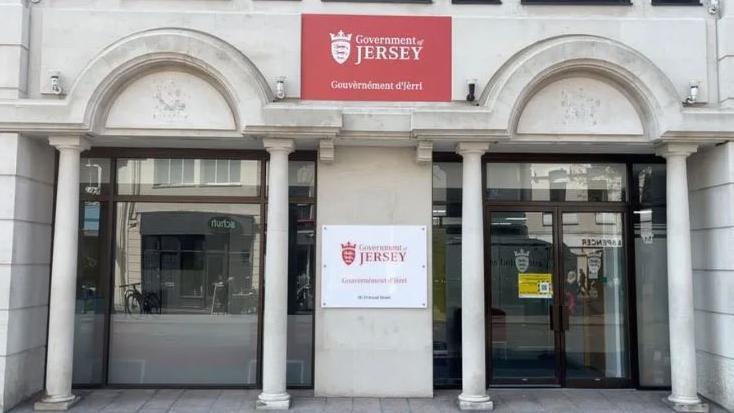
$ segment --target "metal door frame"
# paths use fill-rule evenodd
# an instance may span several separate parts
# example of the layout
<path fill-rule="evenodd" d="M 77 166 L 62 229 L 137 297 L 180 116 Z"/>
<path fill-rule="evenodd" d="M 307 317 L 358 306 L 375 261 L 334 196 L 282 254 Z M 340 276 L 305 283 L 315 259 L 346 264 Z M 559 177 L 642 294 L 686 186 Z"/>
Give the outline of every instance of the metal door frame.
<path fill-rule="evenodd" d="M 501 202 L 485 202 L 484 213 L 485 243 L 484 247 L 485 277 L 485 332 L 486 364 L 485 368 L 487 381 L 491 386 L 534 386 L 596 388 L 615 388 L 630 387 L 632 383 L 632 353 L 637 350 L 632 348 L 633 342 L 631 329 L 635 324 L 631 322 L 632 312 L 630 298 L 630 289 L 635 285 L 631 282 L 630 263 L 629 232 L 631 228 L 629 224 L 629 208 L 626 202 L 593 203 L 575 202 L 546 202 L 540 201 L 516 202 L 499 201 Z M 554 297 L 551 304 L 552 308 L 550 316 L 554 331 L 556 375 L 554 380 L 540 379 L 529 380 L 519 379 L 508 379 L 494 380 L 492 368 L 491 265 L 491 215 L 498 212 L 536 212 L 552 214 L 553 252 L 553 291 Z M 565 337 L 566 325 L 563 298 L 565 293 L 561 275 L 563 260 L 563 228 L 562 217 L 564 213 L 605 213 L 620 213 L 622 217 L 622 227 L 623 251 L 626 288 L 625 322 L 627 352 L 629 356 L 627 361 L 628 373 L 626 378 L 580 379 L 567 379 L 566 374 L 566 354 Z"/>

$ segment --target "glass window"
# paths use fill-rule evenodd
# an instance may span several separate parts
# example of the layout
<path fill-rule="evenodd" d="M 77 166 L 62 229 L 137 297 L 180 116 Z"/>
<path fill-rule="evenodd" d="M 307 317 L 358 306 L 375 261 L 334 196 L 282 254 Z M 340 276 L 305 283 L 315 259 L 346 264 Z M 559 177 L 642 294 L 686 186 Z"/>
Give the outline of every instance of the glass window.
<path fill-rule="evenodd" d="M 315 161 L 289 161 L 289 196 L 294 197 L 315 197 Z"/>
<path fill-rule="evenodd" d="M 313 357 L 313 345 L 314 275 L 315 243 L 315 209 L 313 205 L 307 204 L 291 204 L 289 208 L 289 245 L 288 266 L 289 270 L 288 289 L 288 336 L 287 359 L 287 385 L 308 386 L 312 385 Z"/>
<path fill-rule="evenodd" d="M 488 200 L 511 201 L 561 201 L 618 202 L 626 200 L 626 169 L 624 164 L 556 163 L 493 163 L 487 163 L 486 174 L 487 195 Z"/>
<path fill-rule="evenodd" d="M 625 378 L 629 376 L 629 353 L 627 329 L 627 300 L 628 296 L 622 220 L 622 213 L 584 213 L 576 213 L 578 223 L 571 225 L 563 222 L 562 270 L 564 295 L 563 299 L 565 324 L 566 376 L 570 379 L 582 379 Z"/>
<path fill-rule="evenodd" d="M 217 159 L 219 160 L 202 160 L 202 183 L 205 185 L 237 185 L 241 183 L 241 161 L 237 160 Z"/>
<path fill-rule="evenodd" d="M 105 319 L 108 283 L 108 256 L 106 247 L 107 231 L 106 219 L 109 203 L 83 200 L 80 205 L 79 236 L 79 250 L 77 272 L 77 283 L 74 345 L 73 384 L 98 384 L 103 382 L 104 378 Z M 86 186 L 82 184 L 82 191 L 86 194 Z M 94 184 L 93 188 L 100 188 Z"/>
<path fill-rule="evenodd" d="M 117 164 L 117 190 L 119 195 L 163 196 L 221 196 L 254 197 L 259 195 L 260 177 L 260 161 L 254 160 L 211 160 L 189 159 L 118 159 Z"/>
<path fill-rule="evenodd" d="M 110 329 L 109 381 L 114 384 L 255 384 L 257 375 L 258 309 L 260 262 L 260 205 L 121 202 L 117 204 L 114 289 Z"/>
<path fill-rule="evenodd" d="M 666 164 L 634 164 L 633 169 L 632 201 L 634 234 L 638 338 L 639 380 L 641 386 L 670 386 L 670 362 L 668 316 L 667 274 L 666 211 Z"/>
<path fill-rule="evenodd" d="M 105 195 L 109 195 L 110 171 L 110 159 L 98 158 L 82 158 L 80 164 L 80 196 L 84 197 Z"/>
<path fill-rule="evenodd" d="M 455 386 L 461 384 L 461 207 L 461 189 L 462 174 L 461 163 L 438 162 L 433 164 L 433 217 L 432 240 L 433 298 L 433 336 L 434 386 Z"/>

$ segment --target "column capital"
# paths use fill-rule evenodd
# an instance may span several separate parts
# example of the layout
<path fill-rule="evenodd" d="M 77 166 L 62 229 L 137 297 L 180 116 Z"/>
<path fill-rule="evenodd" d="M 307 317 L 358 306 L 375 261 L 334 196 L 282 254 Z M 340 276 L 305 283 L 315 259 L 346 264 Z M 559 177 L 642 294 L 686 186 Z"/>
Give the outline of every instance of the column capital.
<path fill-rule="evenodd" d="M 81 135 L 56 135 L 54 136 L 49 136 L 48 140 L 49 144 L 59 150 L 75 150 L 82 152 L 91 149 L 91 143 L 85 136 Z"/>
<path fill-rule="evenodd" d="M 656 155 L 666 158 L 673 156 L 680 156 L 687 157 L 692 154 L 696 152 L 698 145 L 690 143 L 664 143 L 656 146 Z"/>
<path fill-rule="evenodd" d="M 293 139 L 281 138 L 263 138 L 263 145 L 267 152 L 271 153 L 276 152 L 281 152 L 290 153 L 294 151 L 295 147 Z"/>
<path fill-rule="evenodd" d="M 490 143 L 485 142 L 459 142 L 456 147 L 456 151 L 459 155 L 463 156 L 471 154 L 477 154 L 482 155 L 489 150 Z"/>

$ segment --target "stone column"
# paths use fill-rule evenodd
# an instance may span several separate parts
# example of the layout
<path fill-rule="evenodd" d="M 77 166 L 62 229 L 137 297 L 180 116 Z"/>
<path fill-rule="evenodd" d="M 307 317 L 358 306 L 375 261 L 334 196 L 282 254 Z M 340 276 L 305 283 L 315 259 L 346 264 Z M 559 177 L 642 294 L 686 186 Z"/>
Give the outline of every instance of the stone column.
<path fill-rule="evenodd" d="M 33 406 L 37 410 L 67 410 L 79 399 L 71 392 L 72 380 L 77 269 L 79 203 L 79 181 L 80 153 L 89 148 L 89 143 L 85 138 L 78 136 L 49 137 L 49 143 L 59 151 L 59 158 L 55 212 L 49 313 L 45 396 Z"/>
<path fill-rule="evenodd" d="M 686 158 L 697 150 L 695 144 L 665 144 L 658 148 L 658 155 L 666 158 L 667 246 L 667 267 L 668 281 L 671 381 L 672 394 L 666 400 L 676 411 L 695 412 L 708 411 L 707 405 L 702 403 L 697 394 L 697 383 L 693 288 L 687 171 Z"/>
<path fill-rule="evenodd" d="M 462 392 L 458 397 L 459 408 L 463 410 L 486 410 L 494 408 L 486 390 L 485 335 L 484 273 L 484 257 L 483 234 L 484 233 L 481 164 L 481 157 L 488 149 L 488 143 L 460 143 L 455 151 L 463 157 L 462 202 L 462 277 L 461 281 L 462 303 L 461 317 L 462 337 Z"/>
<path fill-rule="evenodd" d="M 290 395 L 286 392 L 287 334 L 288 230 L 288 156 L 294 149 L 294 142 L 289 139 L 264 139 L 264 146 L 270 155 L 268 185 L 269 189 L 267 210 L 265 264 L 263 330 L 263 353 L 262 370 L 263 390 L 259 397 L 256 405 L 258 409 L 286 409 L 290 407 Z"/>

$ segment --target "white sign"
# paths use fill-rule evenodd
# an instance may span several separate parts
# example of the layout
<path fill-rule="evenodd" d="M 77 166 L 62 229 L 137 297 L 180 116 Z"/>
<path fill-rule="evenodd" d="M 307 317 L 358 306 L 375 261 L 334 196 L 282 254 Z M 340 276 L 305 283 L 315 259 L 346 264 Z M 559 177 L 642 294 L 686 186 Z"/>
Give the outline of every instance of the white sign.
<path fill-rule="evenodd" d="M 321 307 L 334 308 L 427 308 L 427 226 L 383 226 L 327 225 L 322 227 Z"/>

